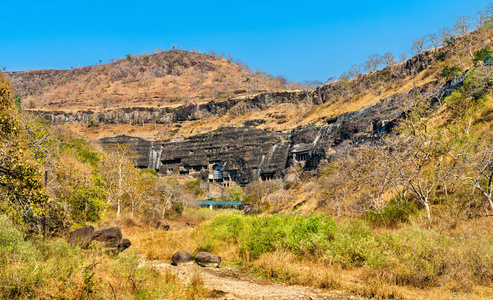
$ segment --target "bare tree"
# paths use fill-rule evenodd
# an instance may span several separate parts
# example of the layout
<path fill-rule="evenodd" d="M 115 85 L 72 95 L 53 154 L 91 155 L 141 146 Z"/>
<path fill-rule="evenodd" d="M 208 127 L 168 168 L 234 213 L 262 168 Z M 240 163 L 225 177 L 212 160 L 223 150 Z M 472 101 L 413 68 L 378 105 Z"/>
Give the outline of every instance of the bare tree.
<path fill-rule="evenodd" d="M 388 52 L 384 54 L 383 58 L 383 62 L 387 68 L 395 64 L 396 62 L 394 56 L 391 52 Z"/>
<path fill-rule="evenodd" d="M 428 39 L 431 43 L 432 44 L 434 49 L 435 49 L 435 54 L 436 52 L 438 47 L 440 47 L 442 43 L 442 39 L 440 35 L 436 33 L 431 33 L 433 34 L 428 34 Z"/>
<path fill-rule="evenodd" d="M 458 17 L 457 19 L 456 17 L 456 22 L 454 27 L 454 31 L 457 37 L 462 37 L 466 35 L 470 32 L 471 28 L 471 27 L 470 23 L 471 19 L 470 17 Z"/>
<path fill-rule="evenodd" d="M 349 70 L 348 73 L 352 80 L 353 79 L 357 77 L 357 76 L 361 74 L 361 66 L 357 64 L 353 64 Z"/>
<path fill-rule="evenodd" d="M 483 147 L 476 153 L 471 153 L 474 151 L 468 151 L 460 150 L 454 155 L 452 155 L 456 161 L 459 161 L 458 166 L 451 175 L 468 184 L 475 190 L 479 191 L 482 196 L 486 199 L 491 209 L 493 210 L 493 152 L 492 141 L 490 140 L 486 142 L 485 148 Z"/>
<path fill-rule="evenodd" d="M 419 37 L 413 41 L 413 45 L 411 50 L 413 54 L 418 55 L 422 53 L 425 49 L 426 45 L 426 39 L 423 35 L 422 37 Z"/>
<path fill-rule="evenodd" d="M 446 45 L 452 42 L 453 40 L 456 36 L 454 31 L 448 28 L 443 28 L 440 32 L 440 36 L 442 41 L 442 45 Z"/>
<path fill-rule="evenodd" d="M 370 73 L 378 70 L 383 60 L 383 58 L 381 55 L 377 54 L 372 54 L 374 55 L 369 55 L 367 61 L 364 63 L 364 67 L 368 73 Z"/>
<path fill-rule="evenodd" d="M 434 155 L 436 154 L 434 141 L 432 136 L 421 135 L 416 137 L 410 137 L 405 140 L 401 140 L 400 146 L 401 150 L 395 150 L 393 159 L 398 162 L 399 167 L 395 175 L 394 179 L 398 185 L 402 186 L 410 196 L 424 206 L 428 221 L 432 222 L 431 207 L 431 198 L 437 182 L 437 174 L 441 172 L 441 164 L 442 158 L 439 158 L 439 164 L 434 164 Z"/>
<path fill-rule="evenodd" d="M 400 56 L 400 61 L 401 63 L 405 63 L 407 59 L 407 57 L 406 53 L 402 53 Z"/>

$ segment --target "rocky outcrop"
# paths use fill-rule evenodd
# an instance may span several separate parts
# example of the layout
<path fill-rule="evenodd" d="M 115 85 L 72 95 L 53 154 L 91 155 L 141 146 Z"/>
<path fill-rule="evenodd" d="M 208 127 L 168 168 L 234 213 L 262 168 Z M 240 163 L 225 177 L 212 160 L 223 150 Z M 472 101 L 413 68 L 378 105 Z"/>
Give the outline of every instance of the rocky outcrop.
<path fill-rule="evenodd" d="M 169 231 L 170 229 L 170 225 L 167 223 L 163 221 L 160 221 L 156 223 L 156 229 L 160 230 Z"/>
<path fill-rule="evenodd" d="M 86 124 L 91 120 L 97 124 L 145 124 L 149 123 L 164 124 L 194 120 L 205 118 L 211 116 L 224 114 L 235 106 L 240 103 L 244 103 L 246 108 L 251 110 L 256 109 L 265 109 L 268 105 L 284 103 L 298 103 L 306 98 L 310 94 L 291 91 L 280 91 L 282 92 L 263 93 L 247 97 L 239 97 L 230 99 L 223 101 L 212 101 L 205 103 L 184 105 L 176 107 L 131 107 L 97 110 L 99 111 L 86 110 L 82 110 L 74 112 L 46 110 L 26 109 L 26 111 L 35 114 L 48 120 L 51 124 L 60 125 L 72 123 L 79 123 Z"/>
<path fill-rule="evenodd" d="M 193 261 L 192 257 L 190 253 L 186 251 L 178 251 L 172 256 L 171 261 L 171 265 L 177 266 L 179 265 L 192 263 Z"/>
<path fill-rule="evenodd" d="M 123 251 L 131 246 L 131 243 L 129 239 L 123 238 L 125 239 L 121 239 L 121 240 L 117 245 L 116 247 L 118 252 L 122 252 Z"/>
<path fill-rule="evenodd" d="M 136 155 L 135 161 L 137 166 L 140 168 L 149 168 L 157 170 L 160 166 L 159 160 L 161 156 L 161 150 L 162 152 L 161 144 L 157 142 L 147 140 L 137 137 L 125 135 L 115 136 L 107 137 L 100 139 L 99 142 L 106 150 L 111 149 L 115 147 L 120 147 L 117 145 L 123 145 L 126 150 L 134 151 Z"/>
<path fill-rule="evenodd" d="M 105 246 L 110 247 L 117 247 L 122 239 L 122 234 L 120 228 L 117 226 L 109 226 L 105 227 L 102 227 L 95 230 L 93 234 L 92 240 L 94 240 L 103 243 Z"/>
<path fill-rule="evenodd" d="M 220 256 L 211 254 L 207 252 L 199 252 L 194 258 L 195 262 L 199 265 L 203 267 L 216 267 L 218 268 L 221 262 L 221 258 Z"/>
<path fill-rule="evenodd" d="M 269 132 L 253 127 L 237 127 L 233 126 L 223 127 L 211 132 L 181 139 L 170 140 L 159 143 L 124 135 L 100 140 L 107 148 L 116 143 L 131 145 L 142 157 L 136 162 L 139 166 L 158 170 L 162 175 L 179 174 L 200 177 L 205 181 L 216 183 L 233 182 L 244 184 L 259 178 L 266 180 L 283 176 L 287 167 L 298 164 L 306 169 L 315 168 L 322 159 L 330 159 L 359 144 L 376 139 L 392 130 L 417 101 L 426 101 L 432 104 L 443 98 L 460 85 L 463 79 L 459 78 L 443 85 L 437 81 L 429 83 L 405 93 L 392 96 L 356 111 L 325 120 L 323 125 L 302 127 L 286 132 Z"/>
<path fill-rule="evenodd" d="M 166 141 L 162 145 L 160 173 L 166 174 L 170 173 L 191 174 L 201 175 L 204 179 L 237 181 L 241 183 L 248 182 L 262 174 L 273 174 L 285 168 L 289 147 L 289 143 L 285 140 L 286 134 L 270 133 L 260 129 L 249 127 L 223 127 L 215 131 L 205 134 L 199 134 L 185 139 Z"/>
<path fill-rule="evenodd" d="M 89 225 L 75 230 L 70 233 L 67 242 L 73 244 L 77 244 L 81 246 L 82 247 L 87 247 L 90 243 L 92 240 L 93 234 L 95 230 L 94 227 Z"/>
<path fill-rule="evenodd" d="M 95 230 L 93 226 L 86 226 L 75 230 L 70 233 L 67 242 L 73 244 L 77 244 L 82 247 L 88 247 L 93 240 L 99 242 L 111 252 L 115 254 L 123 251 L 131 246 L 131 241 L 125 238 L 122 239 L 122 234 L 120 228 L 117 226 L 112 226 L 102 227 Z"/>

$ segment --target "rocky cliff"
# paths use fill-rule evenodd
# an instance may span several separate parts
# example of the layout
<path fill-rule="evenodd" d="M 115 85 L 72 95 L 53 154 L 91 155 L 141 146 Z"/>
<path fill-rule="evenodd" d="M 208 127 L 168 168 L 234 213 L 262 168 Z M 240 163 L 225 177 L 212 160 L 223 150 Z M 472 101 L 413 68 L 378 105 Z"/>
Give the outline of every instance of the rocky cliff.
<path fill-rule="evenodd" d="M 156 169 L 162 174 L 180 173 L 219 182 L 233 181 L 245 184 L 256 179 L 268 180 L 277 176 L 282 177 L 289 166 L 298 165 L 307 169 L 314 169 L 322 159 L 330 159 L 344 152 L 349 148 L 378 138 L 392 129 L 418 101 L 425 101 L 433 104 L 445 97 L 462 84 L 462 77 L 445 84 L 435 81 L 413 89 L 409 92 L 391 96 L 359 110 L 325 120 L 325 124 L 321 126 L 306 126 L 283 132 L 269 132 L 253 127 L 222 127 L 215 131 L 186 138 L 164 141 L 158 144 L 138 138 L 127 136 L 120 136 L 102 139 L 102 144 L 122 143 L 133 146 L 136 151 L 142 155 L 138 162 L 138 166 Z"/>
<path fill-rule="evenodd" d="M 151 108 L 143 107 L 130 107 L 100 110 L 81 110 L 76 112 L 45 110 L 25 110 L 28 112 L 33 113 L 44 118 L 53 124 L 58 125 L 77 123 L 87 124 L 91 120 L 98 124 L 133 124 L 131 125 L 150 123 L 165 124 L 205 118 L 211 116 L 220 115 L 225 113 L 240 103 L 246 103 L 249 109 L 263 109 L 268 105 L 272 105 L 284 103 L 298 103 L 308 97 L 309 93 L 293 91 L 282 91 L 284 92 L 263 93 L 251 96 L 234 98 L 223 101 L 213 101 L 205 103 L 185 105 L 174 107 Z"/>

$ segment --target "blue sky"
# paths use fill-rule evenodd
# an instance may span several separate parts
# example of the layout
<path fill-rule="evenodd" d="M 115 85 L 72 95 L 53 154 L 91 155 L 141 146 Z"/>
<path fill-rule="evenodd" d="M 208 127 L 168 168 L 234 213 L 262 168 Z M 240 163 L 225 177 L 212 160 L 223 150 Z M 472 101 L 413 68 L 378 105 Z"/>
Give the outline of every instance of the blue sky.
<path fill-rule="evenodd" d="M 396 57 L 405 52 L 409 53 L 413 39 L 429 33 L 437 32 L 444 27 L 453 27 L 456 16 L 473 16 L 488 5 L 491 0 L 451 0 L 401 1 L 397 0 L 349 1 L 259 1 L 255 0 L 245 1 L 103 1 L 40 1 L 6 0 L 2 5 L 2 30 L 0 36 L 0 66 L 12 71 L 55 68 L 59 69 L 96 64 L 100 59 L 104 62 L 130 54 L 148 53 L 157 48 L 169 49 L 174 44 L 185 49 L 210 50 L 229 52 L 252 68 L 261 70 L 276 76 L 280 74 L 293 81 L 316 80 L 323 81 L 348 69 L 352 64 L 364 62 L 369 54 L 382 54 L 390 50 Z"/>

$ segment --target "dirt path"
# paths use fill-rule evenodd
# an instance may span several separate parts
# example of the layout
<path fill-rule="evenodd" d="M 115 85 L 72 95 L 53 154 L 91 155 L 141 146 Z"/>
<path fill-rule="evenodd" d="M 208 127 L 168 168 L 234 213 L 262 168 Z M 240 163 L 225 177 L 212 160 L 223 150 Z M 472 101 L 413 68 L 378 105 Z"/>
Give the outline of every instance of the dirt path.
<path fill-rule="evenodd" d="M 319 289 L 301 286 L 292 286 L 279 283 L 270 280 L 254 277 L 236 270 L 229 267 L 213 268 L 202 268 L 195 264 L 183 265 L 177 267 L 169 265 L 171 263 L 152 263 L 153 266 L 163 271 L 168 271 L 177 275 L 187 283 L 194 274 L 199 274 L 203 281 L 206 287 L 217 292 L 219 299 L 280 299 L 360 299 L 353 297 L 344 297 L 341 292 L 333 291 L 329 292 Z"/>

